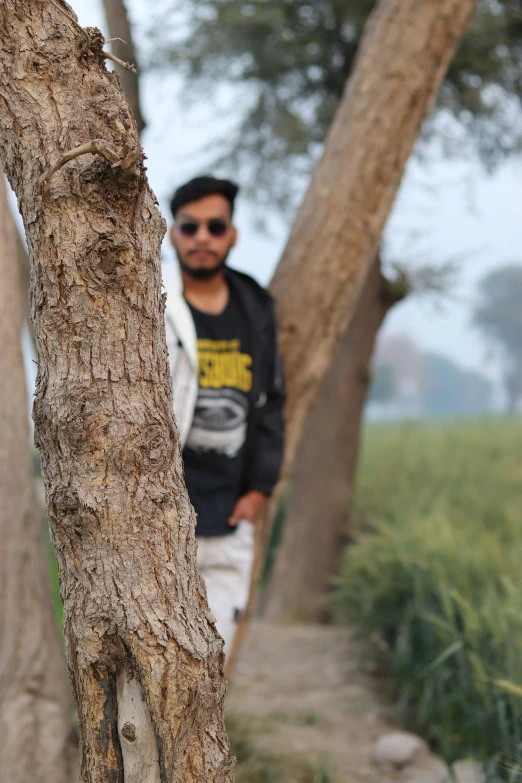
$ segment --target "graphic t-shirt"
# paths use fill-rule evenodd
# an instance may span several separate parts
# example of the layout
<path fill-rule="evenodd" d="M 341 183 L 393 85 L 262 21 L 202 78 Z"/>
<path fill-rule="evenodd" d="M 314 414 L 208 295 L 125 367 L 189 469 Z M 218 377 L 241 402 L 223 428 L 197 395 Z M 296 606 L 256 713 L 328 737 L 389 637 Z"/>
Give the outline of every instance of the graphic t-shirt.
<path fill-rule="evenodd" d="M 252 383 L 252 357 L 247 321 L 232 289 L 226 308 L 219 316 L 204 313 L 189 305 L 196 326 L 199 370 L 199 390 L 193 423 L 183 453 L 185 469 L 185 478 L 190 499 L 198 515 L 196 532 L 198 536 L 225 535 L 234 531 L 226 523 L 240 495 L 244 464 L 244 449 Z"/>

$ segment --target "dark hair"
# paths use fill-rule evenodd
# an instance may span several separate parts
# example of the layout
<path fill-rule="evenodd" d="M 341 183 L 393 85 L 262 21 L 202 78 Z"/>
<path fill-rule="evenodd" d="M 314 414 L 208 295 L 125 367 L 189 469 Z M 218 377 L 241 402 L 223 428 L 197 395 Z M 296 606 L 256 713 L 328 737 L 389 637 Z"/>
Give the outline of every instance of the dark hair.
<path fill-rule="evenodd" d="M 212 176 L 200 176 L 191 180 L 178 188 L 171 199 L 170 206 L 174 219 L 178 210 L 186 204 L 203 198 L 209 195 L 220 195 L 227 199 L 230 205 L 231 213 L 233 215 L 235 199 L 239 190 L 239 186 L 231 181 L 222 179 L 218 179 Z"/>

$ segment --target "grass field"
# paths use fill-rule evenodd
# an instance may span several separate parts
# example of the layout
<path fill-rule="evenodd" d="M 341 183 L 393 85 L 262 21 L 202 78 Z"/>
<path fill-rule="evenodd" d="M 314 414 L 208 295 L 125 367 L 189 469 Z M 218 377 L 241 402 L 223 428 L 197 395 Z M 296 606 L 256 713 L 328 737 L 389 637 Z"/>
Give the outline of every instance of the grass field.
<path fill-rule="evenodd" d="M 522 695 L 522 420 L 499 420 L 480 422 L 370 426 L 366 431 L 357 490 L 358 541 L 347 548 L 335 599 L 342 618 L 359 624 L 362 633 L 370 637 L 391 670 L 396 686 L 398 709 L 402 720 L 430 739 L 449 761 L 469 755 L 487 760 L 491 780 L 499 774 L 522 781 Z"/>

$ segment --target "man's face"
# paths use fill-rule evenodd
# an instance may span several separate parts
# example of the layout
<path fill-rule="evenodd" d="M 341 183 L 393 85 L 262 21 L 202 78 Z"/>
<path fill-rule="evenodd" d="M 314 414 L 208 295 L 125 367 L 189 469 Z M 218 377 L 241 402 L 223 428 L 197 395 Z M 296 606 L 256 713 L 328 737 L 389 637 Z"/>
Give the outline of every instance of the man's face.
<path fill-rule="evenodd" d="M 231 223 L 231 209 L 228 200 L 219 194 L 208 196 L 180 207 L 176 215 L 175 223 L 170 230 L 170 238 L 183 268 L 194 271 L 219 269 L 223 264 L 228 254 L 237 241 L 237 232 Z"/>

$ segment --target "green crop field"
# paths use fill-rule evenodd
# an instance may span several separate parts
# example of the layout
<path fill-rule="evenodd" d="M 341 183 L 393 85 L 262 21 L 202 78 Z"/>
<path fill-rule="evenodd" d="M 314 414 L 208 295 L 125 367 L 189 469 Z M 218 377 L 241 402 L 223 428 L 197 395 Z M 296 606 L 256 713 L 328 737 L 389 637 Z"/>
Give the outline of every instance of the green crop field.
<path fill-rule="evenodd" d="M 405 722 L 427 737 L 449 761 L 469 755 L 488 760 L 489 778 L 501 776 L 521 781 L 522 735 L 522 419 L 475 422 L 454 422 L 369 426 L 366 431 L 357 490 L 358 541 L 347 548 L 334 599 L 342 617 L 372 639 L 392 672 L 396 690 L 399 714 Z"/>

